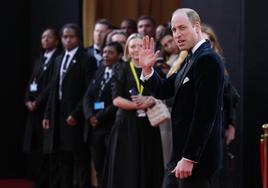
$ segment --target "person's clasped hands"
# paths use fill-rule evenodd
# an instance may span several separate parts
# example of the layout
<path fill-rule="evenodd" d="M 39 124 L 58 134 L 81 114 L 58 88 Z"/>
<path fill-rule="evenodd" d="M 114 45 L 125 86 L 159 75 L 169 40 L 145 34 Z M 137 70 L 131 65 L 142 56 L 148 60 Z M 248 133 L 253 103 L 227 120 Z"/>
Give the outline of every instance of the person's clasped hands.
<path fill-rule="evenodd" d="M 131 97 L 132 101 L 136 103 L 138 107 L 138 109 L 144 109 L 152 107 L 155 103 L 155 101 L 153 97 L 151 96 L 150 96 L 134 95 L 132 96 Z"/>

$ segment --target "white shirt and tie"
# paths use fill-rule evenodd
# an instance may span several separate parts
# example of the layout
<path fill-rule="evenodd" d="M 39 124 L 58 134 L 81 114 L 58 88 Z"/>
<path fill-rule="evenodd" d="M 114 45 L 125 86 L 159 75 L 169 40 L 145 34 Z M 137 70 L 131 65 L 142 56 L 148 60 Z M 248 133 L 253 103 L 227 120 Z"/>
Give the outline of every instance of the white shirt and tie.
<path fill-rule="evenodd" d="M 42 61 L 43 65 L 42 64 L 43 70 L 44 72 L 47 68 L 47 65 L 55 51 L 56 51 L 56 48 L 48 52 L 46 52 L 44 53 Z"/>
<path fill-rule="evenodd" d="M 59 89 L 59 98 L 61 101 L 62 97 L 62 83 L 65 75 L 72 60 L 78 49 L 78 47 L 75 48 L 70 51 L 65 51 L 65 54 L 62 60 L 60 70 Z"/>

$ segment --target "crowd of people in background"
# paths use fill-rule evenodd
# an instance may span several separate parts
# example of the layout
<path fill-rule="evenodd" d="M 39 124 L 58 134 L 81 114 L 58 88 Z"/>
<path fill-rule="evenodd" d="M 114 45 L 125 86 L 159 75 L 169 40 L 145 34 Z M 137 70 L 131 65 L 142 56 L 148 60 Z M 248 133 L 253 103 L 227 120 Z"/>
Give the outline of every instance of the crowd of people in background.
<path fill-rule="evenodd" d="M 162 78 L 166 78 L 171 67 L 177 63 L 179 73 L 186 61 L 181 61 L 181 51 L 174 38 L 170 22 L 157 25 L 153 17 L 144 14 L 137 20 L 123 19 L 120 26 L 116 27 L 106 19 L 99 19 L 95 22 L 93 34 L 93 44 L 87 48 L 82 45 L 82 35 L 80 26 L 74 23 L 66 23 L 59 32 L 52 28 L 46 28 L 41 34 L 41 46 L 40 55 L 35 59 L 32 71 L 26 88 L 25 103 L 28 110 L 28 115 L 25 132 L 24 151 L 34 156 L 33 174 L 33 188 L 94 188 L 155 188 L 168 187 L 163 185 L 164 176 L 168 173 L 168 165 L 171 157 L 172 139 L 172 122 L 166 122 L 157 127 L 152 127 L 144 111 L 153 105 L 150 98 L 153 94 L 140 81 L 142 70 L 139 53 L 144 46 L 144 37 L 148 36 L 156 41 L 154 47 L 158 54 L 154 68 L 158 75 Z M 224 82 L 222 136 L 225 140 L 222 158 L 231 157 L 227 147 L 235 139 L 236 110 L 240 96 L 231 81 L 225 65 L 224 76 Z M 210 25 L 202 25 L 202 36 L 209 42 L 210 46 L 223 62 L 225 61 L 223 53 L 215 33 Z M 228 170 L 225 161 L 223 167 L 213 178 L 213 187 L 225 187 Z M 163 100 L 171 112 L 174 97 Z M 97 183 L 93 183 L 93 179 L 92 168 L 96 174 Z"/>

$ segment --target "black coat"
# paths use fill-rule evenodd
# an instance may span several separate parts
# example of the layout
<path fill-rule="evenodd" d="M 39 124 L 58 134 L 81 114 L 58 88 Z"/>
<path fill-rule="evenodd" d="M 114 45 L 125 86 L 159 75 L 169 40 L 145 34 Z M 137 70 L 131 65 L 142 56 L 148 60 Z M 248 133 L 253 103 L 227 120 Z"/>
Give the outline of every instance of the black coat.
<path fill-rule="evenodd" d="M 115 114 L 117 109 L 113 104 L 112 100 L 111 83 L 111 79 L 105 84 L 102 90 L 101 89 L 101 83 L 103 79 L 105 71 L 106 66 L 101 66 L 95 73 L 93 78 L 85 94 L 83 101 L 83 106 L 84 114 L 88 122 L 89 118 L 95 115 L 99 123 L 99 125 L 92 130 L 96 133 L 108 133 L 110 130 L 112 126 L 115 119 Z M 104 102 L 104 109 L 98 110 L 94 110 L 94 102 L 98 102 L 96 101 L 103 102 Z"/>
<path fill-rule="evenodd" d="M 53 86 L 50 93 L 47 108 L 46 106 L 45 118 L 50 120 L 50 128 L 45 131 L 45 138 L 44 149 L 46 152 L 50 152 L 54 150 L 57 145 L 55 144 L 59 143 L 59 149 L 63 151 L 71 151 L 79 150 L 83 144 L 84 119 L 82 107 L 82 102 L 83 96 L 92 78 L 94 73 L 97 68 L 95 58 L 87 55 L 82 48 L 79 48 L 71 61 L 64 78 L 62 82 L 62 98 L 59 102 L 59 89 L 60 69 L 64 53 L 56 59 L 55 70 L 53 74 Z M 77 121 L 77 125 L 72 127 L 66 124 L 65 120 L 70 115 Z M 59 105 L 61 105 L 61 110 L 59 113 Z"/>
<path fill-rule="evenodd" d="M 176 73 L 167 79 L 161 79 L 155 72 L 149 80 L 144 83 L 145 87 L 149 88 L 158 97 L 163 99 L 175 96 L 171 114 L 172 118 L 173 144 L 173 149 L 171 162 L 174 162 L 174 167 L 182 157 L 198 162 L 193 169 L 193 176 L 198 175 L 210 176 L 213 173 L 220 167 L 222 146 L 221 128 L 222 122 L 222 106 L 223 94 L 224 72 L 223 64 L 219 56 L 214 53 L 210 47 L 209 42 L 205 42 L 198 48 L 192 56 L 190 65 L 182 77 L 178 78 L 177 77 Z M 178 76 L 181 74 L 179 71 Z"/>
<path fill-rule="evenodd" d="M 33 102 L 34 101 L 36 102 L 37 108 L 34 112 L 29 111 L 26 125 L 24 143 L 23 150 L 27 152 L 34 150 L 42 150 L 43 134 L 42 121 L 49 92 L 51 86 L 52 74 L 54 69 L 54 65 L 55 59 L 59 54 L 61 50 L 56 50 L 53 54 L 50 59 L 44 67 L 44 62 L 41 62 L 43 55 L 36 59 L 34 63 L 34 66 L 32 74 L 27 85 L 25 97 L 25 103 L 29 101 Z M 31 91 L 30 86 L 35 79 L 37 86 L 37 91 Z"/>

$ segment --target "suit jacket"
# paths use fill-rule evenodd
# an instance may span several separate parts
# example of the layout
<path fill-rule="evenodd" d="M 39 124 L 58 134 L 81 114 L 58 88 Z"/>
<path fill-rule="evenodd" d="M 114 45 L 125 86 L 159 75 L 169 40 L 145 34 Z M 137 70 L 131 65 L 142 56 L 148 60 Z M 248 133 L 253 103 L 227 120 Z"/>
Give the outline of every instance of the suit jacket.
<path fill-rule="evenodd" d="M 50 59 L 44 67 L 44 65 L 42 61 L 41 63 L 43 55 L 36 59 L 34 65 L 33 71 L 28 83 L 25 95 L 25 102 L 30 101 L 36 101 L 37 105 L 40 106 L 45 106 L 51 85 L 52 76 L 54 68 L 54 62 L 56 58 L 60 53 L 61 52 L 58 48 L 53 54 Z M 30 91 L 30 85 L 34 80 L 38 86 L 38 90 L 35 92 Z"/>
<path fill-rule="evenodd" d="M 102 58 L 101 51 L 98 55 L 98 57 L 96 56 L 95 51 L 96 50 L 93 45 L 91 46 L 90 46 L 85 49 L 87 54 L 90 56 L 94 56 L 96 59 L 97 67 L 100 67 L 102 64 Z"/>
<path fill-rule="evenodd" d="M 50 93 L 47 108 L 46 106 L 45 118 L 50 120 L 50 128 L 44 132 L 46 135 L 44 147 L 46 152 L 51 152 L 55 147 L 55 142 L 54 138 L 59 137 L 56 131 L 58 130 L 60 131 L 60 149 L 66 151 L 70 151 L 79 150 L 83 142 L 84 116 L 83 117 L 82 102 L 83 96 L 92 78 L 94 73 L 97 68 L 95 58 L 87 55 L 81 47 L 80 47 L 74 56 L 71 60 L 66 73 L 63 79 L 62 84 L 62 98 L 59 102 L 59 89 L 60 69 L 64 53 L 59 56 L 56 60 L 55 68 L 55 72 L 53 74 L 53 85 Z M 76 126 L 71 127 L 66 125 L 65 121 L 61 121 L 61 119 L 66 119 L 70 115 L 78 122 Z M 61 110 L 59 113 L 59 103 L 61 106 Z"/>
<path fill-rule="evenodd" d="M 182 76 L 182 72 L 173 75 L 167 79 L 161 79 L 155 72 L 153 75 L 148 81 L 144 82 L 144 86 L 150 89 L 157 97 L 162 99 L 174 96 L 174 101 L 171 114 L 172 120 L 173 142 L 173 149 L 171 163 L 174 162 L 174 167 L 182 157 L 198 162 L 194 166 L 193 171 L 193 175 L 199 175 L 210 176 L 220 167 L 221 161 L 221 149 L 222 145 L 221 134 L 222 112 L 223 85 L 224 81 L 223 64 L 219 56 L 213 52 L 208 41 L 200 46 L 191 57 L 189 65 Z"/>
<path fill-rule="evenodd" d="M 45 66 L 43 62 L 41 62 L 43 55 L 42 55 L 34 61 L 34 66 L 32 74 L 27 85 L 25 96 L 25 102 L 31 101 L 31 102 L 35 101 L 37 106 L 36 111 L 32 112 L 28 112 L 27 122 L 25 132 L 24 145 L 23 147 L 24 151 L 30 151 L 33 149 L 38 149 L 42 148 L 42 138 L 43 138 L 42 134 L 43 130 L 42 125 L 42 121 L 45 109 L 45 107 L 48 97 L 49 91 L 51 87 L 52 74 L 54 69 L 54 65 L 55 59 L 61 52 L 58 48 L 53 54 Z M 37 91 L 30 91 L 30 86 L 34 80 L 37 85 Z"/>
<path fill-rule="evenodd" d="M 98 120 L 99 124 L 98 126 L 93 128 L 93 132 L 96 133 L 105 133 L 109 132 L 112 126 L 115 119 L 115 114 L 117 109 L 113 104 L 112 100 L 111 83 L 111 79 L 105 84 L 103 89 L 101 91 L 101 83 L 103 79 L 105 71 L 106 66 L 101 66 L 96 72 L 84 96 L 83 103 L 83 108 L 85 117 L 88 123 L 89 118 L 93 116 L 96 116 L 97 120 Z M 98 101 L 104 102 L 104 109 L 98 110 L 94 110 L 94 102 Z"/>

